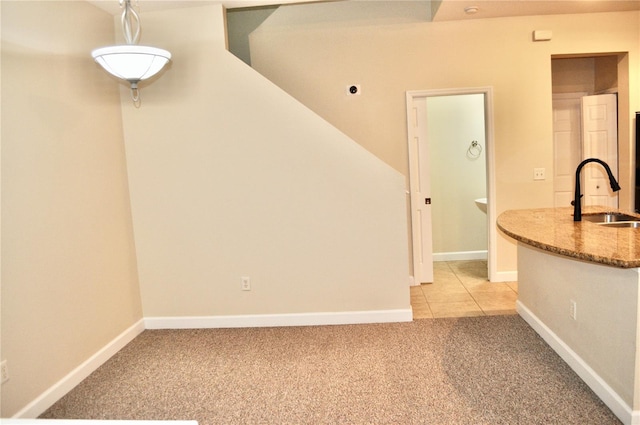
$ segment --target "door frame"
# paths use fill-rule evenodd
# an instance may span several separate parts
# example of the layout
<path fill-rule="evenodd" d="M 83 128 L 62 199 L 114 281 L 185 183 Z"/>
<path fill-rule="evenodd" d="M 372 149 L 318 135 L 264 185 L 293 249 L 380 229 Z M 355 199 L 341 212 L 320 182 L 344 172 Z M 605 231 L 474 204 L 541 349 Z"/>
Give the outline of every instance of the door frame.
<path fill-rule="evenodd" d="M 497 281 L 497 257 L 496 252 L 497 242 L 495 192 L 495 172 L 493 91 L 491 86 L 485 87 L 438 89 L 428 90 L 406 91 L 408 160 L 409 166 L 409 190 L 412 195 L 412 188 L 418 187 L 417 177 L 411 170 L 411 166 L 417 159 L 415 150 L 412 146 L 412 131 L 410 123 L 410 112 L 414 101 L 423 98 L 455 95 L 484 94 L 485 131 L 486 143 L 485 149 L 487 188 L 487 198 L 488 266 L 488 275 L 489 281 Z M 413 276 L 419 276 L 415 259 L 415 246 L 417 239 L 412 225 L 411 236 L 412 240 Z M 414 221 L 414 205 L 411 204 L 410 213 L 412 224 Z M 409 197 L 411 203 L 412 196 Z"/>

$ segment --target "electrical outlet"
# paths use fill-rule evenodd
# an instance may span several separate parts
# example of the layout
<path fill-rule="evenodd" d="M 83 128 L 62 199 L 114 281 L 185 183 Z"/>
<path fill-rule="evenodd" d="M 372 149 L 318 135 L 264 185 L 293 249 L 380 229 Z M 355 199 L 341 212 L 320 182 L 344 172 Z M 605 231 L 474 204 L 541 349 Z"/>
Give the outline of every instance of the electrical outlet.
<path fill-rule="evenodd" d="M 534 168 L 534 180 L 545 180 L 545 168 Z"/>
<path fill-rule="evenodd" d="M 577 316 L 577 304 L 574 300 L 570 300 L 570 304 L 569 311 L 570 317 L 574 320 L 576 320 Z"/>
<path fill-rule="evenodd" d="M 242 276 L 244 277 L 241 277 L 241 289 L 244 291 L 249 291 L 251 290 L 251 286 L 250 277 L 246 276 Z"/>
<path fill-rule="evenodd" d="M 5 360 L 0 363 L 0 380 L 2 384 L 9 380 L 7 361 L 8 360 Z"/>

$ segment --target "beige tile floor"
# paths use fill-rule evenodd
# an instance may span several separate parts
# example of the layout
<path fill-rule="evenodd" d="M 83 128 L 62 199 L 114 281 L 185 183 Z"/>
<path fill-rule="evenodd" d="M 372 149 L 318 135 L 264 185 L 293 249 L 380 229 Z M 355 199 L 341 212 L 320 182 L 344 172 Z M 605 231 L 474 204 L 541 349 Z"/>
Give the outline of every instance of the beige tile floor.
<path fill-rule="evenodd" d="M 517 296 L 517 282 L 494 283 L 487 281 L 487 262 L 482 260 L 468 260 L 466 261 L 447 261 L 434 263 L 434 282 L 417 286 L 411 286 L 411 302 L 414 319 L 512 314 L 516 314 L 515 307 Z"/>

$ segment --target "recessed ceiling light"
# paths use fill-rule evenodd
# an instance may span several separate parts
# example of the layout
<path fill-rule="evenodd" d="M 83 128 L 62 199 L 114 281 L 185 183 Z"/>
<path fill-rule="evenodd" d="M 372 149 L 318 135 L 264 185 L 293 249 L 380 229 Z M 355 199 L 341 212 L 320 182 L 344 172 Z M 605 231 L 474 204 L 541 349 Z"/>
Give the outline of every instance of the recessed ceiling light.
<path fill-rule="evenodd" d="M 477 13 L 479 9 L 477 6 L 469 6 L 464 8 L 464 12 L 469 15 Z"/>

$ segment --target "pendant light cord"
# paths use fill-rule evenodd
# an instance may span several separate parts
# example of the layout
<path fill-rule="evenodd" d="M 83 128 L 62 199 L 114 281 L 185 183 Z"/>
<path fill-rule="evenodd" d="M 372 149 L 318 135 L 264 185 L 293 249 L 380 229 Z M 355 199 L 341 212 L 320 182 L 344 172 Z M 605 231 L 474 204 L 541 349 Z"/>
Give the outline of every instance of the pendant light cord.
<path fill-rule="evenodd" d="M 140 36 L 141 27 L 139 15 L 137 13 L 133 8 L 131 4 L 131 0 L 119 0 L 121 8 L 124 8 L 121 18 L 122 29 L 126 44 L 131 45 L 138 43 Z M 131 82 L 131 96 L 133 103 L 136 108 L 140 108 L 140 96 L 137 82 Z"/>

